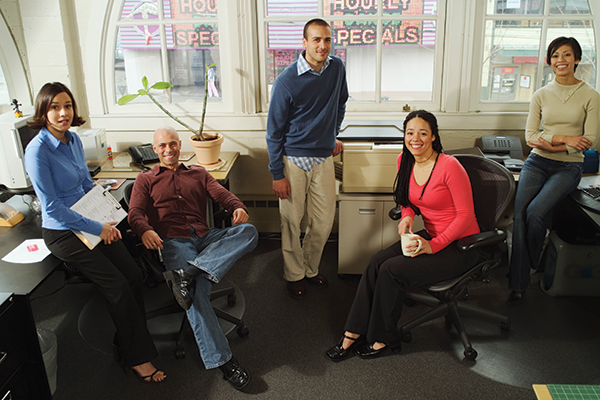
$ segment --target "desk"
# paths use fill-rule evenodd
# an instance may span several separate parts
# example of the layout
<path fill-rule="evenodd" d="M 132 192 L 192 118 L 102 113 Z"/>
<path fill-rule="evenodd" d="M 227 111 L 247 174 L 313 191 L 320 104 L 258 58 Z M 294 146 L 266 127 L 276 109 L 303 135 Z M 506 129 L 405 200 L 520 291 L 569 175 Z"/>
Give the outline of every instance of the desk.
<path fill-rule="evenodd" d="M 2 327 L 7 326 L 15 328 L 5 331 L 0 330 L 0 346 L 7 345 L 6 349 L 0 348 L 0 352 L 17 353 L 19 345 L 11 345 L 10 337 L 19 328 L 19 337 L 18 344 L 26 343 L 25 362 L 15 371 L 11 371 L 9 375 L 5 376 L 3 366 L 0 366 L 0 397 L 3 398 L 9 389 L 15 399 L 51 399 L 50 390 L 37 337 L 36 327 L 31 308 L 29 296 L 61 263 L 55 256 L 50 255 L 39 263 L 27 264 L 12 264 L 0 260 L 0 292 L 14 293 L 6 303 L 7 312 L 2 314 Z M 41 216 L 31 213 L 20 223 L 13 227 L 0 227 L 0 259 L 6 255 L 26 239 L 41 238 Z M 13 318 L 7 313 L 11 310 L 17 317 Z M 5 315 L 10 319 L 4 322 Z"/>
<path fill-rule="evenodd" d="M 132 160 L 127 152 L 121 153 L 113 153 L 113 160 L 107 160 L 101 167 L 101 171 L 92 178 L 120 178 L 135 179 L 142 170 L 142 168 L 132 163 L 123 162 L 122 160 Z M 221 152 L 220 157 L 224 161 L 224 165 L 218 169 L 213 171 L 209 171 L 211 175 L 221 183 L 228 188 L 228 184 L 229 174 L 233 166 L 239 155 L 239 152 Z M 182 162 L 186 165 L 197 165 L 196 158 L 192 157 L 189 161 Z M 152 167 L 156 164 L 150 164 L 149 167 Z"/>

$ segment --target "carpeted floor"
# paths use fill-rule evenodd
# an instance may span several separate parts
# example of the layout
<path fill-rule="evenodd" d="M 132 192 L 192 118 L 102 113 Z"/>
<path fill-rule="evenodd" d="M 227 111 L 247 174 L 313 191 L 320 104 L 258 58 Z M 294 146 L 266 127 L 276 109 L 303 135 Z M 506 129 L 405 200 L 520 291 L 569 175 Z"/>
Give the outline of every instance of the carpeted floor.
<path fill-rule="evenodd" d="M 174 345 L 163 334 L 155 338 L 161 356 L 154 363 L 170 375 L 164 383 L 153 385 L 126 378 L 111 356 L 91 345 L 81 335 L 78 328 L 81 311 L 96 294 L 91 284 L 69 284 L 52 295 L 64 282 L 63 272 L 56 272 L 34 293 L 32 307 L 38 326 L 54 331 L 58 337 L 58 384 L 54 400 L 89 399 L 233 399 L 250 397 L 264 399 L 353 399 L 376 398 L 412 399 L 534 399 L 532 383 L 559 383 L 600 384 L 600 298 L 548 297 L 535 285 L 527 294 L 523 305 L 511 309 L 505 305 L 507 296 L 505 268 L 497 269 L 490 284 L 479 283 L 470 287 L 470 301 L 509 315 L 512 320 L 512 329 L 506 333 L 493 323 L 471 320 L 466 322 L 473 344 L 479 355 L 475 362 L 463 360 L 462 346 L 454 330 L 446 331 L 443 321 L 434 321 L 414 330 L 412 342 L 404 345 L 402 352 L 373 360 L 362 360 L 355 357 L 336 364 L 324 358 L 324 351 L 338 341 L 359 277 L 337 278 L 337 242 L 333 241 L 326 246 L 321 269 L 330 279 L 330 287 L 321 291 L 310 286 L 307 299 L 294 300 L 287 294 L 282 276 L 280 241 L 262 237 L 256 250 L 237 263 L 227 277 L 243 291 L 246 307 L 244 319 L 250 330 L 249 337 L 241 338 L 234 331 L 228 335 L 234 355 L 252 374 L 253 380 L 243 392 L 237 392 L 221 379 L 220 372 L 205 370 L 190 333 L 186 344 L 187 358 L 174 359 Z M 424 311 L 423 305 L 405 309 L 403 319 Z M 159 324 L 177 328 L 181 318 L 176 316 Z M 99 315 L 96 322 L 92 316 L 86 324 L 103 324 Z"/>

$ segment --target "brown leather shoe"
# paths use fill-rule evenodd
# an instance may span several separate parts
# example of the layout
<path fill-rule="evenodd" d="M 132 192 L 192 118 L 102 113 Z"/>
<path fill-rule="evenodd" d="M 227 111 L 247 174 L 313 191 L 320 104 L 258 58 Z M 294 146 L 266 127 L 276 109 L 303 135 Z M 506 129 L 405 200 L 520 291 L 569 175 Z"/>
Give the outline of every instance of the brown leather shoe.
<path fill-rule="evenodd" d="M 319 288 L 324 288 L 328 287 L 328 281 L 326 277 L 322 274 L 320 273 L 315 276 L 316 277 L 309 278 L 305 278 L 308 283 Z"/>
<path fill-rule="evenodd" d="M 287 289 L 290 296 L 295 299 L 300 299 L 306 296 L 307 291 L 306 284 L 303 279 L 298 281 L 288 282 L 287 285 Z"/>

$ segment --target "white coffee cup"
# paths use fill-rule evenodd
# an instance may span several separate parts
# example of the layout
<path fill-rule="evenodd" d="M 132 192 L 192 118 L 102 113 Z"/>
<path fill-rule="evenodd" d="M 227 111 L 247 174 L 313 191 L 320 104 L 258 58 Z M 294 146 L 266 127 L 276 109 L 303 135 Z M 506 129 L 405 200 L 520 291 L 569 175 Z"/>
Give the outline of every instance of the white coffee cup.
<path fill-rule="evenodd" d="M 401 244 L 403 255 L 409 257 L 419 252 L 422 246 L 422 238 L 418 235 L 411 233 L 405 233 L 401 235 Z M 412 245 L 414 241 L 418 241 L 418 246 L 416 250 L 412 251 L 408 251 L 408 247 Z"/>

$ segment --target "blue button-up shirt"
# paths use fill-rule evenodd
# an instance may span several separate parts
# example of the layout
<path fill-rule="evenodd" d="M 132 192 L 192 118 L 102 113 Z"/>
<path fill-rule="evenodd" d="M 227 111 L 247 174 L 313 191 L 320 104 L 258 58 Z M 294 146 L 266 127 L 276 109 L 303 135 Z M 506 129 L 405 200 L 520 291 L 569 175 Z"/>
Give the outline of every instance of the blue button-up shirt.
<path fill-rule="evenodd" d="M 26 169 L 42 207 L 42 227 L 47 229 L 60 230 L 74 229 L 90 233 L 99 236 L 102 230 L 102 224 L 84 217 L 69 208 L 86 193 L 93 188 L 93 183 L 88 170 L 81 140 L 76 134 L 68 131 L 65 133 L 68 143 L 63 143 L 50 133 L 46 128 L 42 128 L 27 146 L 25 153 L 25 163 Z"/>

